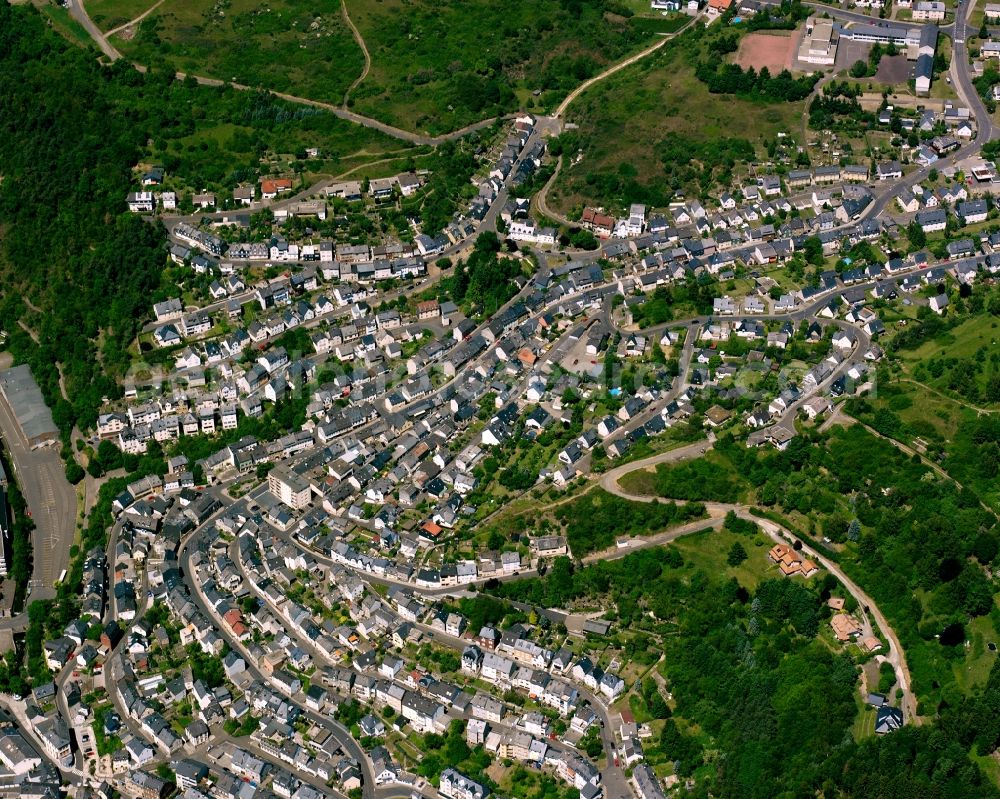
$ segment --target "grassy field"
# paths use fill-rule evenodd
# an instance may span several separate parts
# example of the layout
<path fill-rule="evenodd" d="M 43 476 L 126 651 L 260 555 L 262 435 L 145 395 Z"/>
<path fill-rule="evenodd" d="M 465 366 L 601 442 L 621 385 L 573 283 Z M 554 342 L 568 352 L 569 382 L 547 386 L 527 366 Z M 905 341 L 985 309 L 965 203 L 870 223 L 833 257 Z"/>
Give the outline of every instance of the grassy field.
<path fill-rule="evenodd" d="M 396 160 L 371 167 L 371 174 L 393 174 L 412 157 L 419 158 L 429 152 L 427 147 L 408 147 L 404 143 L 373 130 L 342 120 L 326 111 L 298 106 L 266 96 L 232 89 L 217 90 L 176 81 L 160 92 L 149 129 L 159 133 L 151 139 L 144 161 L 165 166 L 169 187 L 183 191 L 223 190 L 243 181 L 255 181 L 259 174 L 291 172 L 298 163 L 307 174 L 337 175 L 388 156 Z M 301 160 L 307 147 L 318 147 L 320 158 Z M 173 121 L 160 123 L 160 116 Z M 198 109 L 197 120 L 191 109 Z"/>
<path fill-rule="evenodd" d="M 760 153 L 763 139 L 773 139 L 778 132 L 794 132 L 799 129 L 802 103 L 759 103 L 724 94 L 711 94 L 695 76 L 694 66 L 701 56 L 701 32 L 688 31 L 650 56 L 595 85 L 570 106 L 566 120 L 580 127 L 564 137 L 566 144 L 563 167 L 548 195 L 548 203 L 568 213 L 592 201 L 618 210 L 635 201 L 659 206 L 678 188 L 699 188 L 700 164 L 692 163 L 687 175 L 678 174 L 678 140 L 691 143 L 688 153 L 720 150 L 736 136 L 747 140 Z M 738 176 L 746 164 L 723 153 L 711 157 Z"/>
<path fill-rule="evenodd" d="M 852 729 L 852 733 L 854 740 L 859 741 L 874 735 L 874 729 L 876 714 L 875 709 L 863 703 L 859 698 L 857 702 L 858 706 L 858 712 Z"/>
<path fill-rule="evenodd" d="M 734 577 L 743 586 L 752 592 L 760 582 L 769 577 L 780 576 L 766 555 L 772 541 L 761 533 L 754 536 L 739 535 L 724 529 L 695 533 L 678 539 L 670 545 L 682 554 L 686 563 L 695 570 L 700 570 L 712 575 L 727 578 Z M 728 566 L 727 560 L 730 550 L 737 543 L 741 543 L 749 557 L 737 567 Z"/>
<path fill-rule="evenodd" d="M 155 4 L 156 0 L 88 0 L 86 4 L 87 12 L 91 19 L 102 31 L 107 32 L 134 19 L 139 16 Z"/>
<path fill-rule="evenodd" d="M 888 386 L 879 386 L 878 394 L 871 399 L 879 407 L 884 407 L 897 414 L 917 437 L 923 437 L 927 440 L 950 441 L 956 433 L 962 410 L 956 401 L 941 396 L 923 386 L 910 383 L 895 383 Z"/>
<path fill-rule="evenodd" d="M 499 5 L 481 0 L 468 0 L 462 3 L 436 3 L 425 0 L 347 0 L 350 15 L 366 43 L 372 59 L 370 75 L 351 93 L 354 110 L 406 128 L 434 133 L 451 130 L 478 119 L 518 108 L 518 94 L 529 104 L 551 105 L 584 79 L 649 41 L 652 35 L 637 30 L 626 17 L 612 13 L 606 0 L 545 0 L 531 3 L 517 0 Z M 539 92 L 537 102 L 530 93 Z"/>
<path fill-rule="evenodd" d="M 988 643 L 1000 644 L 1000 636 L 994 626 L 992 619 L 987 615 L 973 620 L 968 624 L 967 633 L 970 644 L 965 659 L 955 662 L 954 669 L 956 682 L 967 693 L 977 688 L 981 688 L 986 682 L 992 667 L 998 655 L 997 651 L 989 651 Z"/>
<path fill-rule="evenodd" d="M 50 21 L 54 30 L 55 30 L 72 43 L 85 47 L 89 46 L 92 42 L 91 38 L 83 28 L 71 15 L 68 9 L 60 5 L 36 4 L 41 11 Z"/>
<path fill-rule="evenodd" d="M 180 71 L 286 92 L 333 103 L 341 103 L 346 88 L 363 72 L 364 58 L 336 4 L 330 3 L 318 8 L 295 0 L 189 0 L 184 3 L 165 3 L 142 22 L 134 38 L 112 37 L 115 46 L 139 62 L 149 64 L 166 62 Z M 114 9 L 124 0 L 108 0 Z"/>
<path fill-rule="evenodd" d="M 480 0 L 446 4 L 417 0 L 348 0 L 347 8 L 372 57 L 370 72 L 352 94 L 349 103 L 356 111 L 411 130 L 442 133 L 488 117 L 530 107 L 548 108 L 588 77 L 649 42 L 656 31 L 674 31 L 684 20 L 677 17 L 628 17 L 632 10 L 611 0 L 547 0 L 543 3 L 513 2 L 500 6 Z M 181 71 L 256 86 L 338 104 L 365 67 L 363 53 L 342 16 L 339 4 L 308 5 L 299 0 L 190 0 L 184 3 L 163 3 L 133 31 L 112 36 L 115 46 L 140 63 L 167 63 Z M 154 2 L 131 0 L 95 0 L 92 15 L 99 26 L 108 31 L 145 12 Z"/>
<path fill-rule="evenodd" d="M 990 409 L 1000 408 L 995 385 L 1000 378 L 1000 322 L 992 318 L 977 316 L 963 321 L 953 328 L 943 331 L 916 347 L 898 350 L 900 377 L 912 379 L 929 387 L 931 393 L 938 392 L 955 399 L 957 403 Z"/>
<path fill-rule="evenodd" d="M 907 362 L 911 364 L 931 358 L 946 355 L 950 357 L 971 357 L 981 350 L 1000 351 L 1000 326 L 996 321 L 988 322 L 981 318 L 973 318 L 963 322 L 948 332 L 922 344 L 917 348 L 900 351 L 900 356 Z"/>

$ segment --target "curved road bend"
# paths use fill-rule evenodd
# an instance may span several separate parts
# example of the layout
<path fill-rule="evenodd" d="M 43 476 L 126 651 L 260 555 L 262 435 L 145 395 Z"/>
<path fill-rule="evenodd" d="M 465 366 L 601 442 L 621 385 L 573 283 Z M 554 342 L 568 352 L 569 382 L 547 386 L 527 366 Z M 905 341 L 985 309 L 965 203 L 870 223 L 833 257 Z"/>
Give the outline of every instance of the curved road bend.
<path fill-rule="evenodd" d="M 917 703 L 911 687 L 912 682 L 904 651 L 897 635 L 887 619 L 872 598 L 834 563 L 806 543 L 802 542 L 801 550 L 836 577 L 854 598 L 875 620 L 888 643 L 887 661 L 891 663 L 896 673 L 897 684 L 903 692 L 902 705 L 905 717 L 917 724 L 923 723 L 917 712 Z M 757 523 L 766 534 L 778 543 L 792 543 L 800 539 L 784 527 L 770 520 L 754 516 L 747 505 L 709 502 L 704 504 L 711 520 L 685 525 L 682 530 L 666 532 L 657 543 L 665 543 L 682 535 L 720 524 L 723 517 L 731 510 L 741 518 Z M 638 468 L 644 468 L 681 459 L 681 449 L 668 452 L 618 467 L 601 476 L 601 487 L 613 494 L 629 500 L 647 502 L 662 501 L 657 497 L 632 494 L 622 489 L 618 482 L 623 475 Z M 707 441 L 684 448 L 689 456 L 693 456 L 709 445 Z M 631 549 L 627 549 L 604 558 L 624 557 Z"/>
<path fill-rule="evenodd" d="M 248 671 L 265 685 L 271 685 L 270 681 L 261 671 L 244 643 L 230 633 L 215 609 L 210 606 L 204 594 L 204 588 L 196 577 L 190 561 L 192 549 L 208 533 L 218 516 L 232 508 L 223 508 L 182 540 L 178 553 L 178 560 L 184 582 L 189 590 L 191 599 L 201 612 L 215 624 L 217 630 L 232 650 L 238 652 L 246 662 Z M 364 774 L 363 789 L 363 799 L 374 799 L 376 789 L 371 761 L 347 729 L 333 719 L 319 714 L 301 705 L 293 697 L 288 700 L 299 706 L 303 716 L 315 724 L 326 728 L 340 744 L 344 752 L 358 761 Z"/>

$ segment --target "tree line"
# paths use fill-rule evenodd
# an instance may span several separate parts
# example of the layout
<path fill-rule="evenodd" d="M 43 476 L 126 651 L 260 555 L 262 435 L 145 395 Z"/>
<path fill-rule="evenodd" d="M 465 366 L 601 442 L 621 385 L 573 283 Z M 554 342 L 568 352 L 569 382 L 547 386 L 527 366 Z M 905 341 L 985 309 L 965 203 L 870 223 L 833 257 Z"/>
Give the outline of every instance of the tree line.
<path fill-rule="evenodd" d="M 697 78 L 708 86 L 709 92 L 719 94 L 734 94 L 745 98 L 773 102 L 788 102 L 801 101 L 809 95 L 819 78 L 819 72 L 795 78 L 786 68 L 773 77 L 767 67 L 762 67 L 759 72 L 752 67 L 744 69 L 737 64 L 705 61 L 699 64 L 695 72 Z"/>

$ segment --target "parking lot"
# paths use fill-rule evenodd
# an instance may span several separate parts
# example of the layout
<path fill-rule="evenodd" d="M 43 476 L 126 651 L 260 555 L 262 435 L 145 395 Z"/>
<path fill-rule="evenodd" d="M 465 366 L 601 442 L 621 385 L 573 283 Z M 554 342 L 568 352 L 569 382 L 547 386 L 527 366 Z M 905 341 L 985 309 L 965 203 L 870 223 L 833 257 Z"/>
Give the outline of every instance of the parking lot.
<path fill-rule="evenodd" d="M 862 42 L 841 38 L 838 45 L 835 67 L 836 71 L 845 70 L 849 70 L 851 66 L 859 60 L 867 62 L 872 45 L 870 43 Z"/>

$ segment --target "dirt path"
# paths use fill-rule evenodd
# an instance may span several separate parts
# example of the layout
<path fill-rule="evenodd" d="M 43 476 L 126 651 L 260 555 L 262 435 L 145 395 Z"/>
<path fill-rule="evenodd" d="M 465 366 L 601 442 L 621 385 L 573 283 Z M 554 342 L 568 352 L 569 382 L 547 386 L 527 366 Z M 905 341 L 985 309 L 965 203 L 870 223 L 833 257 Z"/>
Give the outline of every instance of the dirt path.
<path fill-rule="evenodd" d="M 550 208 L 547 204 L 547 194 L 549 189 L 554 183 L 561 169 L 563 162 L 563 157 L 561 154 L 557 159 L 556 167 L 548 180 L 541 189 L 533 198 L 536 209 L 540 214 L 549 218 L 558 223 L 569 226 L 574 226 L 574 223 L 566 217 Z"/>
<path fill-rule="evenodd" d="M 910 378 L 898 378 L 897 382 L 912 384 L 928 391 L 942 398 L 981 414 L 993 414 L 1000 413 L 1000 409 L 987 409 L 972 404 L 964 400 L 954 397 L 924 383 Z"/>
<path fill-rule="evenodd" d="M 32 329 L 24 322 L 22 320 L 18 320 L 18 325 L 27 333 L 34 343 L 39 344 L 39 337 L 37 333 Z"/>
<path fill-rule="evenodd" d="M 407 156 L 405 152 L 402 152 L 398 155 L 382 158 L 360 164 L 347 170 L 332 178 L 330 182 L 337 182 L 361 170 L 370 166 L 396 161 Z"/>
<path fill-rule="evenodd" d="M 391 137 L 418 144 L 434 146 L 444 142 L 459 139 L 473 132 L 488 127 L 501 119 L 511 119 L 514 115 L 492 117 L 469 125 L 449 133 L 432 136 L 407 131 L 378 120 L 349 111 L 341 106 L 272 90 L 266 87 L 227 82 L 235 89 L 243 91 L 264 91 L 289 102 L 327 110 L 342 119 L 366 127 L 377 130 Z M 70 0 L 69 12 L 83 27 L 110 61 L 115 61 L 124 57 L 108 40 L 108 36 L 100 31 L 88 15 L 82 0 Z M 201 85 L 215 87 L 226 85 L 227 81 L 191 74 L 192 78 Z M 140 72 L 147 72 L 147 66 L 133 62 L 133 66 Z M 188 77 L 187 73 L 176 72 L 177 79 L 182 80 Z M 365 49 L 367 64 L 369 57 Z"/>
<path fill-rule="evenodd" d="M 142 22 L 146 17 L 157 9 L 165 0 L 158 0 L 156 3 L 140 15 L 126 23 L 106 32 L 105 37 L 117 34 Z"/>
<path fill-rule="evenodd" d="M 652 536 L 646 536 L 629 539 L 629 546 L 620 548 L 613 546 L 599 552 L 594 552 L 581 559 L 583 563 L 588 565 L 596 562 L 620 559 L 637 550 L 650 547 L 659 546 L 670 543 L 681 537 L 709 529 L 717 529 L 721 527 L 724 521 L 725 513 L 713 508 L 707 517 L 687 523 Z M 630 500 L 649 501 L 655 498 L 638 498 L 633 495 L 627 495 Z"/>
<path fill-rule="evenodd" d="M 365 42 L 358 29 L 350 17 L 345 0 L 341 0 L 341 5 L 342 15 L 346 23 L 351 30 L 356 42 L 362 51 L 364 58 L 364 67 L 362 72 L 359 76 L 348 88 L 345 93 L 343 101 L 343 105 L 347 107 L 350 95 L 358 85 L 362 83 L 369 73 L 371 65 L 371 57 Z"/>
<path fill-rule="evenodd" d="M 389 136 L 418 144 L 435 146 L 444 142 L 458 139 L 489 126 L 500 120 L 513 119 L 516 114 L 488 118 L 445 134 L 431 136 L 404 130 L 379 120 L 358 114 L 345 108 L 350 94 L 367 76 L 370 70 L 371 57 L 363 38 L 348 14 L 345 0 L 341 0 L 342 13 L 365 57 L 365 69 L 348 89 L 340 106 L 262 87 L 254 87 L 232 82 L 228 84 L 236 89 L 246 91 L 268 91 L 275 96 L 293 103 L 324 109 L 347 121 L 377 130 Z M 561 102 L 553 116 L 557 120 L 583 91 L 611 75 L 649 55 L 686 30 L 700 18 L 699 14 L 674 33 L 664 35 L 650 47 L 610 67 L 598 75 L 586 81 L 574 90 Z M 70 13 L 92 38 L 106 57 L 113 62 L 124 56 L 111 44 L 107 37 L 133 24 L 137 24 L 148 14 L 155 10 L 163 0 L 158 2 L 141 16 L 107 34 L 100 31 L 88 15 L 82 0 L 68 0 Z M 200 85 L 221 86 L 227 82 L 214 78 L 191 75 Z M 146 66 L 132 62 L 139 72 L 146 72 Z M 185 73 L 177 72 L 176 77 L 182 80 L 189 76 Z"/>
<path fill-rule="evenodd" d="M 603 72 L 587 80 L 569 94 L 560 104 L 552 116 L 559 119 L 565 112 L 569 105 L 585 91 L 599 82 L 655 52 L 667 43 L 688 29 L 700 18 L 701 14 L 698 14 L 674 33 L 665 34 L 653 45 L 641 51 L 610 67 Z"/>
<path fill-rule="evenodd" d="M 43 313 L 42 309 L 35 305 L 27 296 L 23 296 L 22 298 L 26 306 L 32 311 L 38 314 L 42 314 Z"/>
<path fill-rule="evenodd" d="M 843 403 L 835 406 L 832 412 L 820 426 L 819 429 L 821 432 L 825 432 L 835 425 L 847 427 L 856 423 L 857 420 L 843 412 Z"/>
<path fill-rule="evenodd" d="M 940 466 L 908 445 L 894 438 L 883 434 L 861 421 L 854 419 L 855 423 L 861 424 L 870 434 L 891 444 L 905 454 L 918 457 L 922 463 L 930 468 L 940 477 L 951 482 L 960 490 L 964 490 L 964 486 Z M 980 507 L 1000 520 L 1000 514 L 980 499 Z"/>
<path fill-rule="evenodd" d="M 835 77 L 837 73 L 832 73 L 823 77 L 817 82 L 808 96 L 804 100 L 801 118 L 801 123 L 802 145 L 805 146 L 808 136 L 808 130 L 809 110 L 813 100 L 822 92 L 822 87 Z"/>

